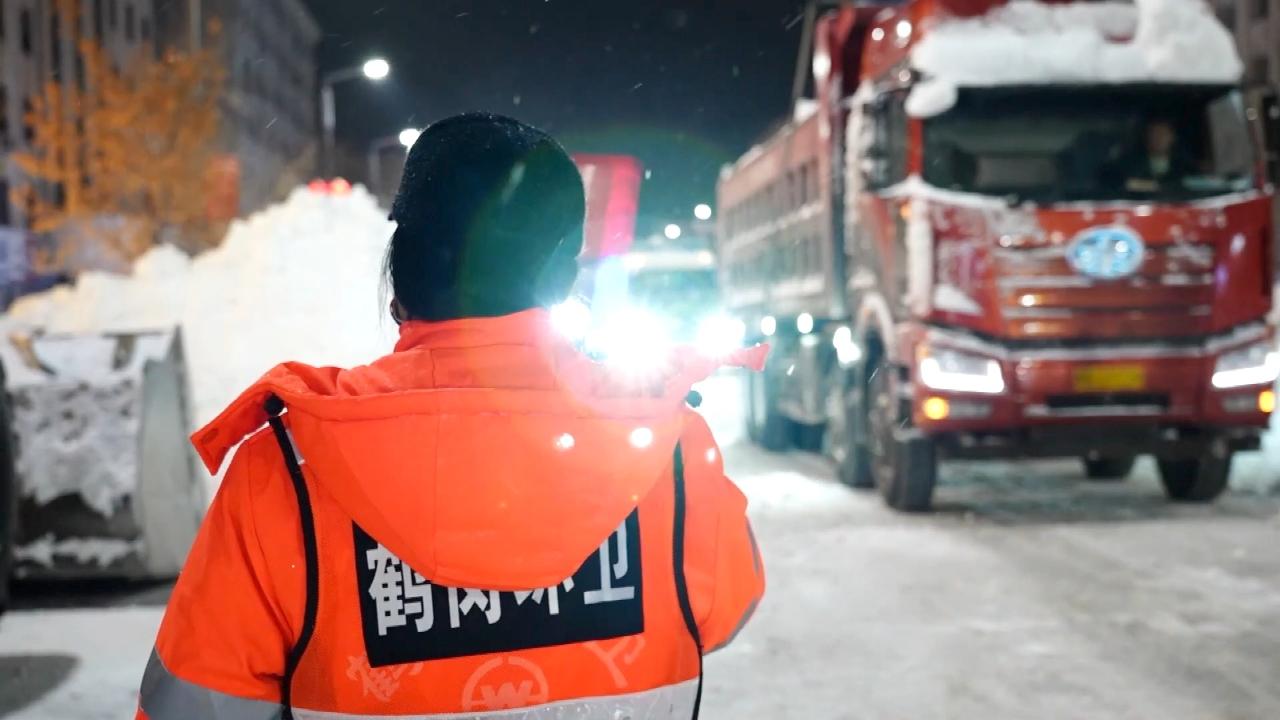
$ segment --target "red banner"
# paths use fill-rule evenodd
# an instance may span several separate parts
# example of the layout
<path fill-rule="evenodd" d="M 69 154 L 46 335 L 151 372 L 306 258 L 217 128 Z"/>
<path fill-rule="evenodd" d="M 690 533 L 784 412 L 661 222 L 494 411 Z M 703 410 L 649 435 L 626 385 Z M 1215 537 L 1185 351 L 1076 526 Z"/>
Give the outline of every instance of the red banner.
<path fill-rule="evenodd" d="M 594 259 L 623 253 L 630 249 L 634 239 L 640 189 L 643 173 L 641 163 L 635 157 L 616 155 L 575 155 L 574 159 L 581 171 L 586 191 L 587 210 L 583 259 Z"/>

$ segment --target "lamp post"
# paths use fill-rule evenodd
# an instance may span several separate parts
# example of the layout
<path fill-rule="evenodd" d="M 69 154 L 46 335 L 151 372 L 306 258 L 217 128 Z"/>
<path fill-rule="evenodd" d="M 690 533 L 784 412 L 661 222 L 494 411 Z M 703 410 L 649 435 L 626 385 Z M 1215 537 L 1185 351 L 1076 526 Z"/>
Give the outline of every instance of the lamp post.
<path fill-rule="evenodd" d="M 384 59 L 375 57 L 356 67 L 351 67 L 327 73 L 322 77 L 320 90 L 321 98 L 323 169 L 326 176 L 333 174 L 336 141 L 336 114 L 335 85 L 346 81 L 364 78 L 374 81 L 381 81 L 390 74 L 390 64 Z"/>
<path fill-rule="evenodd" d="M 414 128 L 406 128 L 397 135 L 380 138 L 371 144 L 368 156 L 368 167 L 371 186 L 377 196 L 382 199 L 384 189 L 390 192 L 391 188 L 383 188 L 382 163 L 382 155 L 389 147 L 402 147 L 406 154 L 421 134 L 421 130 Z M 391 200 L 388 193 L 387 200 Z"/>

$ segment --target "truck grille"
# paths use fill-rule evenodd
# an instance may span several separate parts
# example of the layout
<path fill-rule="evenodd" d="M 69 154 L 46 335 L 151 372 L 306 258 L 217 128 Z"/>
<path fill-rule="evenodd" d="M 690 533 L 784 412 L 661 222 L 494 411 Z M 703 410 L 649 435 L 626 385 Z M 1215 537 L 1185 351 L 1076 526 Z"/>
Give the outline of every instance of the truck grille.
<path fill-rule="evenodd" d="M 1202 334 L 1208 330 L 1215 290 L 1214 273 L 1216 254 L 1213 244 L 1149 244 L 1142 267 L 1132 277 L 1111 281 L 1097 280 L 1080 275 L 1069 264 L 1063 247 L 1015 249 L 1007 248 L 995 252 L 999 301 L 1010 339 L 1094 338 L 1172 338 Z"/>

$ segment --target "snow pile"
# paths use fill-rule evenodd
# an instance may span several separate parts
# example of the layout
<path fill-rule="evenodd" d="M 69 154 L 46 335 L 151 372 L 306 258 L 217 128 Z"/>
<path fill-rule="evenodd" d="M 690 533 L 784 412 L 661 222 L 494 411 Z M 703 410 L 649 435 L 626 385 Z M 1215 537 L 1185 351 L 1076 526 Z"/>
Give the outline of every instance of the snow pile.
<path fill-rule="evenodd" d="M 142 408 L 142 397 L 134 377 L 93 384 L 59 379 L 14 390 L 13 434 L 20 439 L 15 460 L 18 477 L 23 478 L 22 493 L 42 506 L 63 495 L 80 495 L 87 506 L 106 517 L 112 517 L 119 499 L 136 490 L 139 472 L 137 447 Z"/>
<path fill-rule="evenodd" d="M 3 322 L 7 332 L 37 328 L 49 333 L 108 333 L 181 327 L 191 385 L 193 426 L 209 421 L 247 385 L 275 364 L 288 360 L 347 366 L 365 363 L 390 350 L 395 330 L 380 299 L 381 269 L 386 246 L 393 227 L 372 197 L 360 187 L 345 196 L 323 195 L 299 188 L 284 202 L 234 224 L 221 246 L 192 260 L 173 248 L 159 246 L 138 260 L 130 277 L 95 272 L 83 275 L 73 288 L 61 288 L 18 301 Z M 101 366 L 101 379 L 106 380 L 111 368 Z"/>
<path fill-rule="evenodd" d="M 1117 2 L 1046 4 L 1029 0 L 1015 0 L 978 17 L 941 19 L 927 29 L 911 54 L 911 64 L 925 78 L 912 92 L 906 109 L 916 117 L 929 117 L 948 110 L 955 101 L 956 87 L 1056 83 L 1114 83 L 1143 82 L 1236 83 L 1244 70 L 1232 37 L 1213 15 L 1204 0 L 1136 0 L 1133 4 Z"/>

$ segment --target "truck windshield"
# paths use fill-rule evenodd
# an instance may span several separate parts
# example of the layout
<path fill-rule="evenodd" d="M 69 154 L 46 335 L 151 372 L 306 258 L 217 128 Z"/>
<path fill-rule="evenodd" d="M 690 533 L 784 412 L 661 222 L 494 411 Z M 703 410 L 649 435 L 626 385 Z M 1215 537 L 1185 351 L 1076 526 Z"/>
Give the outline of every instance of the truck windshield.
<path fill-rule="evenodd" d="M 1254 188 L 1255 156 L 1240 94 L 1232 88 L 1191 86 L 1137 86 L 1057 88 L 976 88 L 961 90 L 955 107 L 925 123 L 924 179 L 936 187 L 1037 202 L 1129 200 L 1148 201 L 1190 200 Z"/>
<path fill-rule="evenodd" d="M 632 299 L 647 307 L 683 318 L 699 317 L 718 304 L 718 287 L 714 269 L 649 269 L 633 273 L 630 278 L 629 293 Z"/>

